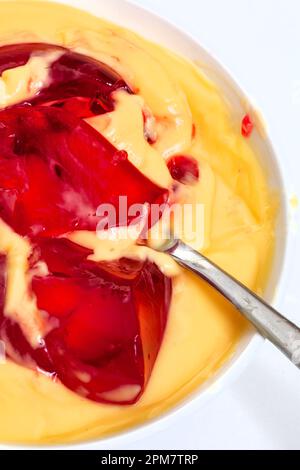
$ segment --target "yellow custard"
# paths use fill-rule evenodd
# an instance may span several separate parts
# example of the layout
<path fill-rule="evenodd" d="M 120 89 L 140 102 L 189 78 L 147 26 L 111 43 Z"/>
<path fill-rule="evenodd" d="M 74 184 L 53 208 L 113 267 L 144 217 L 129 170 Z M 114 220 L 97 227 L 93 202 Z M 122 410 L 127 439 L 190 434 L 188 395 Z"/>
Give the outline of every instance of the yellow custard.
<path fill-rule="evenodd" d="M 125 97 L 121 91 L 116 98 L 116 109 L 110 114 L 89 119 L 89 123 L 104 134 L 117 147 L 127 150 L 131 161 L 152 180 L 164 185 L 170 184 L 170 177 L 164 159 L 175 153 L 190 154 L 198 160 L 201 174 L 199 183 L 182 189 L 182 202 L 204 204 L 204 241 L 198 249 L 248 286 L 258 292 L 263 290 L 273 252 L 275 207 L 264 173 L 251 146 L 251 139 L 242 138 L 240 127 L 232 118 L 231 111 L 218 88 L 196 66 L 166 50 L 145 40 L 131 32 L 77 10 L 56 4 L 41 2 L 13 2 L 0 2 L 1 23 L 0 28 L 0 44 L 39 41 L 64 45 L 99 59 L 119 72 L 137 94 Z M 43 375 L 8 361 L 0 367 L 0 442 L 57 443 L 103 437 L 156 417 L 176 403 L 214 374 L 233 352 L 247 325 L 237 312 L 216 292 L 205 283 L 186 272 L 176 269 L 164 257 L 157 259 L 157 263 L 173 276 L 173 298 L 166 333 L 152 376 L 144 394 L 137 404 L 129 406 L 118 406 L 98 404 L 79 397 L 60 384 Z M 17 88 L 22 95 L 22 80 L 26 80 L 29 72 L 25 65 L 22 71 L 16 69 L 2 78 L 0 89 L 0 103 L 7 103 L 1 94 L 7 92 L 12 100 Z M 155 132 L 158 141 L 151 147 L 144 138 L 140 109 L 147 109 L 156 118 L 149 132 Z M 75 233 L 72 238 L 84 246 L 93 246 L 94 241 Z M 44 74 L 36 72 L 36 64 L 28 64 L 40 78 Z M 0 225 L 0 243 L 6 238 Z"/>

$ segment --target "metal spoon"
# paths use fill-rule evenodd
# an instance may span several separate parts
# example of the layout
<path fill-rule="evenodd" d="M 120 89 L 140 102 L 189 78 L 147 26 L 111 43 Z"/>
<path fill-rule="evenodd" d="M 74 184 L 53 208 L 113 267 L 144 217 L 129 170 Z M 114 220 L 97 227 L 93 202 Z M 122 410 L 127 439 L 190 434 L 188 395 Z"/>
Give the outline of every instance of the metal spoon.
<path fill-rule="evenodd" d="M 246 287 L 202 255 L 181 241 L 172 239 L 167 241 L 159 250 L 169 254 L 181 265 L 199 275 L 220 292 L 224 296 L 255 326 L 262 336 L 266 338 L 270 341 L 290 359 L 293 364 L 300 368 L 300 328 L 294 324 L 274 309 Z"/>

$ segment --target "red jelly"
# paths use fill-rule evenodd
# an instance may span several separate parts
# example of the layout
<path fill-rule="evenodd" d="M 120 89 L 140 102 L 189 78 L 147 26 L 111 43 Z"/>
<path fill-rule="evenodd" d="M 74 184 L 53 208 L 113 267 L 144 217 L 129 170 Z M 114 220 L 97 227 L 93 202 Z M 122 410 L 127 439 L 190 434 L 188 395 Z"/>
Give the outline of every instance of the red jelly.
<path fill-rule="evenodd" d="M 177 155 L 170 158 L 167 163 L 168 168 L 171 175 L 173 179 L 181 183 L 186 184 L 191 184 L 199 180 L 199 168 L 198 163 L 196 159 L 190 156 L 181 155 Z"/>
<path fill-rule="evenodd" d="M 253 122 L 250 116 L 251 115 L 246 114 L 243 119 L 242 121 L 241 130 L 242 135 L 246 138 L 250 137 L 250 136 L 252 133 L 254 126 Z"/>
<path fill-rule="evenodd" d="M 86 260 L 89 251 L 63 239 L 42 239 L 36 249 L 40 258 L 46 261 L 50 273 L 44 277 L 33 277 L 32 287 L 37 299 L 38 308 L 49 315 L 48 321 L 52 328 L 44 339 L 44 346 L 33 350 L 24 337 L 18 325 L 1 316 L 0 327 L 1 336 L 10 344 L 9 352 L 12 358 L 21 363 L 33 365 L 59 378 L 63 384 L 84 397 L 100 402 L 129 403 L 135 402 L 143 391 L 148 380 L 158 353 L 166 323 L 171 294 L 171 281 L 163 275 L 153 263 L 142 264 L 132 272 L 132 276 L 123 275 L 122 263 L 127 264 L 125 259 L 120 264 L 120 270 L 112 273 L 107 265 Z M 3 278 L 1 298 L 3 302 Z"/>
<path fill-rule="evenodd" d="M 45 317 L 47 332 L 39 348 L 33 349 L 23 334 L 20 325 L 3 314 L 6 282 L 6 258 L 0 256 L 0 339 L 5 342 L 7 354 L 15 361 L 27 367 L 37 368 L 58 379 L 77 394 L 95 401 L 123 404 L 134 403 L 141 396 L 153 368 L 162 340 L 170 304 L 172 284 L 152 262 L 143 263 L 122 259 L 112 263 L 98 263 L 87 260 L 90 251 L 60 237 L 65 232 L 76 230 L 94 230 L 101 219 L 96 210 L 100 204 L 111 204 L 116 210 L 116 225 L 126 225 L 132 221 L 132 217 L 119 218 L 119 196 L 126 196 L 128 207 L 134 204 L 160 204 L 167 201 L 169 191 L 152 183 L 129 162 L 125 151 L 119 151 L 81 118 L 110 111 L 114 108 L 112 91 L 122 88 L 130 93 L 129 88 L 119 75 L 100 62 L 61 47 L 44 44 L 22 44 L 0 47 L 0 74 L 5 70 L 25 64 L 31 55 L 57 50 L 62 54 L 49 66 L 49 81 L 39 93 L 28 101 L 0 111 L 0 217 L 18 233 L 30 238 L 33 248 L 30 264 L 32 270 L 36 262 L 42 260 L 47 264 L 49 275 L 38 277 L 35 270 L 30 273 L 32 293 L 36 298 L 40 314 Z"/>
<path fill-rule="evenodd" d="M 74 52 L 59 46 L 43 43 L 27 43 L 25 44 L 18 44 L 8 45 L 0 47 L 0 74 L 2 74 L 5 70 L 25 65 L 29 58 L 35 55 L 40 56 L 53 52 L 58 52 L 58 58 L 52 62 L 49 68 L 49 76 L 46 86 L 33 98 L 26 101 L 26 103 L 44 105 L 51 105 L 66 109 L 78 117 L 87 117 L 114 110 L 112 93 L 118 89 L 123 89 L 130 92 L 129 87 L 119 75 L 107 65 L 85 55 Z"/>
<path fill-rule="evenodd" d="M 95 215 L 99 204 L 111 204 L 116 210 L 116 222 L 122 218 L 119 212 L 119 196 L 127 196 L 127 205 L 150 203 L 164 203 L 167 198 L 167 191 L 157 186 L 141 174 L 126 158 L 126 152 L 120 152 L 100 134 L 85 122 L 74 117 L 62 109 L 47 107 L 34 107 L 18 106 L 0 112 L 0 217 L 22 235 L 36 236 L 41 235 L 45 236 L 54 235 L 77 229 L 95 229 L 100 218 Z M 129 218 L 122 221 L 121 225 L 131 222 Z"/>

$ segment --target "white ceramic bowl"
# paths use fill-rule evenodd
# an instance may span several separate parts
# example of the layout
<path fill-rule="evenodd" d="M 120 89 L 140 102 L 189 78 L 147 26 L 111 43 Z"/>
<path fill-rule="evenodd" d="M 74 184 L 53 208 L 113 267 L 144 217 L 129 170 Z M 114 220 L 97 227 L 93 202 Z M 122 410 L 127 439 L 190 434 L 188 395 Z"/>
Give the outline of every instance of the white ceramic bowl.
<path fill-rule="evenodd" d="M 56 2 L 76 7 L 130 29 L 155 42 L 162 45 L 191 60 L 200 62 L 209 76 L 218 83 L 234 107 L 238 111 L 243 109 L 247 100 L 246 95 L 223 66 L 191 37 L 164 19 L 131 2 L 124 0 L 60 0 Z M 65 448 L 94 449 L 124 448 L 129 443 L 133 444 L 136 438 L 141 438 L 161 430 L 175 422 L 179 415 L 191 413 L 200 407 L 204 406 L 205 402 L 224 387 L 242 370 L 252 357 L 258 346 L 264 340 L 253 330 L 249 330 L 248 334 L 241 340 L 232 358 L 220 369 L 216 375 L 178 405 L 168 412 L 152 421 L 112 437 L 86 443 L 63 446 Z M 254 143 L 263 159 L 261 163 L 267 170 L 270 185 L 280 191 L 281 204 L 277 227 L 277 241 L 275 257 L 272 271 L 265 294 L 267 300 L 272 300 L 276 288 L 276 296 L 280 296 L 281 279 L 285 263 L 287 206 L 281 171 L 272 146 L 268 138 L 263 139 L 257 136 Z"/>

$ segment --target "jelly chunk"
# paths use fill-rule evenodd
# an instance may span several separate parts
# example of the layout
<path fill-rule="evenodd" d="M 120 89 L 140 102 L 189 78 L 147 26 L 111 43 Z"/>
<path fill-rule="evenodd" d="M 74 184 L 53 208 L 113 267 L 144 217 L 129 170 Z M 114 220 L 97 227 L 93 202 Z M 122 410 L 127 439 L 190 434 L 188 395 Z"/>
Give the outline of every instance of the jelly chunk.
<path fill-rule="evenodd" d="M 0 217 L 18 233 L 29 237 L 33 248 L 30 264 L 29 280 L 32 293 L 36 298 L 37 306 L 46 326 L 46 332 L 38 348 L 33 348 L 24 335 L 20 324 L 4 314 L 6 282 L 6 256 L 0 256 L 0 339 L 4 341 L 7 355 L 17 363 L 42 371 L 59 380 L 67 387 L 81 396 L 95 401 L 122 404 L 135 403 L 142 394 L 151 374 L 162 341 L 171 299 L 172 284 L 153 263 L 122 259 L 108 263 L 96 263 L 87 259 L 90 251 L 61 237 L 64 233 L 76 230 L 94 230 L 103 217 L 97 210 L 101 204 L 115 209 L 115 219 L 109 221 L 110 226 L 128 225 L 137 216 L 126 211 L 121 214 L 120 197 L 125 195 L 127 207 L 148 205 L 150 222 L 157 222 L 151 215 L 151 204 L 164 204 L 168 198 L 168 191 L 151 182 L 130 163 L 125 150 L 118 150 L 82 119 L 114 110 L 113 92 L 118 89 L 131 90 L 119 75 L 103 63 L 59 46 L 35 43 L 12 45 L 0 47 L 0 74 L 7 69 L 25 65 L 31 56 L 59 52 L 49 66 L 47 80 L 37 94 L 26 101 L 0 111 Z M 37 275 L 36 262 L 41 260 L 47 264 L 48 274 Z"/>
<path fill-rule="evenodd" d="M 190 184 L 195 182 L 199 180 L 199 168 L 198 163 L 196 159 L 190 156 L 181 155 L 177 155 L 170 158 L 167 163 L 168 168 L 171 175 L 173 179 L 181 183 L 186 184 Z"/>
<path fill-rule="evenodd" d="M 66 386 L 81 396 L 95 401 L 125 404 L 136 402 L 143 391 L 153 368 L 162 340 L 167 318 L 171 295 L 171 281 L 162 274 L 154 264 L 147 262 L 134 271 L 132 277 L 124 276 L 120 264 L 120 270 L 112 274 L 108 266 L 86 260 L 89 251 L 64 239 L 40 239 L 37 250 L 41 259 L 47 263 L 49 274 L 44 277 L 33 276 L 32 289 L 36 296 L 39 309 L 47 313 L 50 330 L 44 339 L 44 345 L 37 349 L 32 349 L 22 334 L 19 327 L 3 316 L 0 316 L 0 335 L 9 345 L 8 354 L 22 364 L 37 367 L 57 377 Z M 2 287 L 1 298 L 2 305 L 4 292 Z"/>
<path fill-rule="evenodd" d="M 254 126 L 253 122 L 249 114 L 246 114 L 243 119 L 242 122 L 241 127 L 241 131 L 242 135 L 246 138 L 250 137 L 250 136 L 252 133 Z"/>
<path fill-rule="evenodd" d="M 131 91 L 121 76 L 105 64 L 85 55 L 70 50 L 60 46 L 43 43 L 27 43 L 23 44 L 17 44 L 7 45 L 0 47 L 0 74 L 9 69 L 25 65 L 31 56 L 42 56 L 52 52 L 58 52 L 58 57 L 50 64 L 49 69 L 47 82 L 35 97 L 29 99 L 25 102 L 36 105 L 50 105 L 65 108 L 78 117 L 88 117 L 110 111 L 114 109 L 112 93 L 118 89 L 123 89 L 129 92 Z"/>
<path fill-rule="evenodd" d="M 128 208 L 134 204 L 155 203 L 159 204 L 166 201 L 168 191 L 152 183 L 129 162 L 125 151 L 119 151 L 98 132 L 85 122 L 60 109 L 39 106 L 33 107 L 20 106 L 0 111 L 0 217 L 22 235 L 37 236 L 52 236 L 76 229 L 95 229 L 100 219 L 96 214 L 99 204 L 109 204 L 116 208 L 116 220 L 111 220 L 110 225 L 127 225 L 134 217 L 119 212 L 119 196 L 126 196 Z"/>

